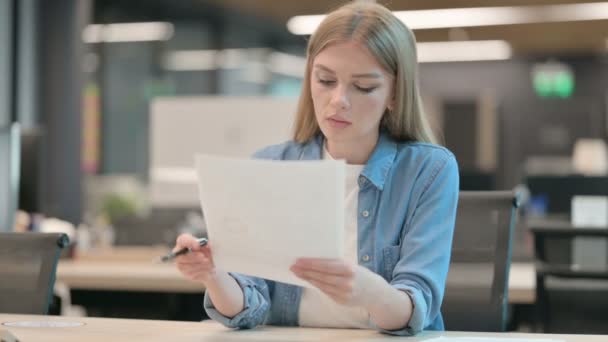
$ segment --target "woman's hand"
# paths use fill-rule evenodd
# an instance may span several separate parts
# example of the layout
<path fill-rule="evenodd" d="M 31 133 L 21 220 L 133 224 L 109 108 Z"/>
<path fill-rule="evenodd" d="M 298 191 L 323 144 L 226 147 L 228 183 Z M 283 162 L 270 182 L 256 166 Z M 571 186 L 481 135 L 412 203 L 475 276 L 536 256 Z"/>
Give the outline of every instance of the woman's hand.
<path fill-rule="evenodd" d="M 179 271 L 187 278 L 194 281 L 202 283 L 206 286 L 208 281 L 216 275 L 216 271 L 211 252 L 211 248 L 209 243 L 203 247 L 200 246 L 195 237 L 189 234 L 181 234 L 176 241 L 176 245 L 173 249 L 174 252 L 184 248 L 190 248 L 191 252 L 179 256 L 174 260 Z"/>
<path fill-rule="evenodd" d="M 297 260 L 295 264 L 290 268 L 295 275 L 316 287 L 335 301 L 340 304 L 354 306 L 360 306 L 367 307 L 373 300 L 372 296 L 368 290 L 372 288 L 373 278 L 375 274 L 360 265 L 354 265 L 339 259 L 325 259 L 303 258 Z"/>

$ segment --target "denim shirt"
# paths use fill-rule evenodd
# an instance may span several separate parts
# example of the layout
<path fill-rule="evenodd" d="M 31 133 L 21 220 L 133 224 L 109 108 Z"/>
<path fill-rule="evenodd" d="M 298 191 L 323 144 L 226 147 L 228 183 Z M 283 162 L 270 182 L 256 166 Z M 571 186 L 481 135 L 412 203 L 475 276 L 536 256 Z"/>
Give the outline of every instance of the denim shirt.
<path fill-rule="evenodd" d="M 395 288 L 406 292 L 413 301 L 413 311 L 408 325 L 400 330 L 387 331 L 376 327 L 379 331 L 396 335 L 412 335 L 424 330 L 444 330 L 444 325 L 440 311 L 448 271 L 459 189 L 458 167 L 453 154 L 444 148 L 433 144 L 413 142 L 397 143 L 386 134 L 382 133 L 358 180 L 360 187 L 358 198 L 358 252 L 359 264 L 380 275 Z M 260 324 L 291 326 L 297 326 L 302 287 L 238 274 L 231 273 L 244 292 L 244 310 L 232 318 L 225 317 L 216 310 L 208 295 L 205 295 L 204 307 L 209 317 L 229 327 L 240 328 L 252 328 Z M 322 158 L 323 136 L 319 136 L 302 145 L 292 141 L 268 147 L 256 153 L 253 158 L 280 160 L 317 160 Z"/>

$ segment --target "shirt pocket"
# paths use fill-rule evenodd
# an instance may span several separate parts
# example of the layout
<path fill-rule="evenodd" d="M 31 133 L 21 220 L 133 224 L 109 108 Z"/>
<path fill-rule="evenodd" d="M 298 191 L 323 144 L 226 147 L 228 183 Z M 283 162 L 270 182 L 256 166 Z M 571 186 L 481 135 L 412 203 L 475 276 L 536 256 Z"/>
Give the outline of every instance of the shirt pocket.
<path fill-rule="evenodd" d="M 401 246 L 397 245 L 398 246 L 390 246 L 383 248 L 382 252 L 383 258 L 383 262 L 381 266 L 381 274 L 385 280 L 389 282 L 392 280 L 393 274 L 394 269 L 396 265 L 400 258 L 400 254 Z"/>

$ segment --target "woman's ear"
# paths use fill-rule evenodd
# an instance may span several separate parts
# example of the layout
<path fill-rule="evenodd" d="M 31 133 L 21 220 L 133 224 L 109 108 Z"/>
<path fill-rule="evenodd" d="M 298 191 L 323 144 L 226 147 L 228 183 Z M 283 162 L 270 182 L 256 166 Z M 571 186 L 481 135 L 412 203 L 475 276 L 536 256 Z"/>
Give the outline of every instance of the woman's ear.
<path fill-rule="evenodd" d="M 387 107 L 387 109 L 391 112 L 393 111 L 395 107 L 395 103 L 396 103 L 394 94 L 393 94 L 388 102 Z"/>
<path fill-rule="evenodd" d="M 387 108 L 390 112 L 391 111 L 395 108 L 396 100 L 396 82 L 393 82 L 393 86 L 391 91 L 390 100 L 388 101 Z"/>

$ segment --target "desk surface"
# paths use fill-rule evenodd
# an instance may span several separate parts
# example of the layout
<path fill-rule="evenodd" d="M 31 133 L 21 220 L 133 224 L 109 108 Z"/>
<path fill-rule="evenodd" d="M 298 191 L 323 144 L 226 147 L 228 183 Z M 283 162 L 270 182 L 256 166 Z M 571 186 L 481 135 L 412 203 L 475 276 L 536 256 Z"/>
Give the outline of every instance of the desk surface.
<path fill-rule="evenodd" d="M 394 341 L 394 337 L 386 335 L 370 330 L 340 329 L 320 329 L 273 327 L 261 327 L 251 330 L 236 331 L 225 328 L 214 322 L 183 322 L 119 319 L 46 316 L 0 314 L 1 329 L 7 330 L 21 341 L 69 342 L 74 341 L 179 341 L 312 341 Z M 424 332 L 416 336 L 401 339 L 412 342 L 421 342 L 442 336 L 447 337 L 458 337 L 513 338 L 533 342 L 537 339 L 548 339 L 567 342 L 602 342 L 607 340 L 608 336 L 592 335 L 562 335 L 507 333 L 434 332 Z M 43 322 L 47 327 L 34 328 L 6 326 L 6 322 L 29 322 Z M 49 322 L 56 324 L 75 322 L 84 324 L 79 326 L 65 327 L 48 327 Z"/>
<path fill-rule="evenodd" d="M 163 247 L 118 247 L 105 250 L 95 250 L 84 255 L 80 255 L 74 260 L 59 260 L 57 271 L 57 281 L 64 284 L 73 289 L 112 290 L 124 291 L 198 293 L 204 291 L 204 287 L 183 277 L 173 263 L 163 264 L 157 262 L 158 257 L 167 253 L 167 249 Z"/>
<path fill-rule="evenodd" d="M 205 289 L 199 284 L 188 280 L 181 276 L 173 264 L 157 264 L 152 261 L 166 250 L 157 248 L 142 249 L 134 248 L 121 248 L 106 252 L 100 252 L 81 257 L 75 260 L 60 260 L 57 271 L 57 281 L 62 283 L 73 289 L 113 290 L 127 291 L 158 292 L 200 293 Z M 516 304 L 535 303 L 535 271 L 533 263 L 516 263 L 511 266 L 509 285 L 509 302 Z"/>

